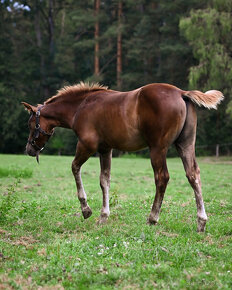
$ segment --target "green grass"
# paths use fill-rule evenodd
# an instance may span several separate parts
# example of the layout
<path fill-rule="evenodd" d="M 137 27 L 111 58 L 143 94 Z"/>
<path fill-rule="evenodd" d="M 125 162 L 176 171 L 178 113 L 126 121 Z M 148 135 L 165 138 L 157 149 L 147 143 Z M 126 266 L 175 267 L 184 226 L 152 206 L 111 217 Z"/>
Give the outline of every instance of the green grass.
<path fill-rule="evenodd" d="M 111 185 L 111 215 L 107 224 L 99 226 L 96 223 L 101 210 L 102 196 L 99 184 L 99 158 L 91 158 L 84 166 L 82 172 L 83 181 L 93 214 L 87 221 L 81 215 L 71 168 L 72 157 L 41 156 L 40 165 L 37 165 L 35 159 L 26 156 L 0 155 L 1 168 L 8 170 L 9 168 L 26 169 L 31 171 L 31 176 L 10 174 L 0 179 L 0 289 L 36 289 L 41 286 L 47 289 L 170 289 L 232 289 L 232 283 L 232 201 L 232 159 L 224 158 L 218 159 L 206 158 L 198 159 L 200 167 L 205 205 L 209 219 L 205 234 L 197 234 L 196 229 L 196 208 L 193 192 L 186 179 L 180 159 L 168 159 L 168 165 L 171 178 L 166 192 L 159 223 L 157 227 L 145 225 L 154 197 L 153 173 L 148 159 L 130 158 L 113 159 Z"/>
<path fill-rule="evenodd" d="M 7 177 L 24 178 L 28 178 L 32 177 L 32 175 L 33 171 L 30 169 L 29 168 L 15 167 L 15 165 L 14 165 L 10 167 L 0 167 L 0 178 Z"/>

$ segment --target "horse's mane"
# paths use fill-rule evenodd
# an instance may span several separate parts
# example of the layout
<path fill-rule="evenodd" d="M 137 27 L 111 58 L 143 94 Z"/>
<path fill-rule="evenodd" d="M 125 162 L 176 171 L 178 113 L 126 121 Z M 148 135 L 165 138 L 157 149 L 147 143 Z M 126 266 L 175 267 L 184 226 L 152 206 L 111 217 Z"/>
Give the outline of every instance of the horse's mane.
<path fill-rule="evenodd" d="M 108 90 L 108 87 L 106 86 L 101 85 L 98 83 L 91 83 L 85 82 L 81 82 L 78 84 L 70 86 L 66 86 L 59 90 L 58 91 L 56 95 L 48 99 L 43 103 L 46 104 L 47 104 L 52 102 L 58 98 L 61 97 L 65 96 L 70 95 L 70 94 L 74 96 L 78 94 L 78 93 L 85 92 L 101 90 Z"/>

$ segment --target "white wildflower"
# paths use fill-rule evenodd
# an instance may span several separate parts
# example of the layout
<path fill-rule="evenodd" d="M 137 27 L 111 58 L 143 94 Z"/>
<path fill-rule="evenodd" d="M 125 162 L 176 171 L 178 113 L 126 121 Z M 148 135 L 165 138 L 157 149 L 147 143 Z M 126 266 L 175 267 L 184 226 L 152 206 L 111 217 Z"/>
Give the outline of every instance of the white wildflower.
<path fill-rule="evenodd" d="M 123 245 L 127 248 L 128 248 L 129 242 L 127 242 L 123 241 Z"/>

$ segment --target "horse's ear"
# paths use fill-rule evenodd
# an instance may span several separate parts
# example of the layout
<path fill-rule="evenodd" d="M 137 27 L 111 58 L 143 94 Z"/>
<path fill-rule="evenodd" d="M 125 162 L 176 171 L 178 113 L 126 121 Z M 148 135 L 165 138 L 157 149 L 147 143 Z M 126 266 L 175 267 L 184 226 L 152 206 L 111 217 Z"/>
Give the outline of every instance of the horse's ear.
<path fill-rule="evenodd" d="M 25 102 L 21 102 L 21 104 L 23 104 L 25 108 L 25 110 L 26 110 L 30 113 L 32 113 L 37 111 L 37 108 L 36 107 L 29 104 Z"/>

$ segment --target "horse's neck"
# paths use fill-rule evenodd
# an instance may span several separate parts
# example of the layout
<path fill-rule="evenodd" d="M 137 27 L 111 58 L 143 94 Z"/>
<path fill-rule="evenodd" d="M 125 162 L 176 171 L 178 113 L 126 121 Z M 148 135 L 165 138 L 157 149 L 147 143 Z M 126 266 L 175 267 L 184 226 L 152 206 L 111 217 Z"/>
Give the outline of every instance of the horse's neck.
<path fill-rule="evenodd" d="M 46 105 L 44 109 L 45 115 L 46 116 L 51 119 L 54 123 L 54 127 L 57 127 L 72 128 L 74 116 L 75 115 L 80 104 L 84 101 L 87 96 L 95 94 L 97 91 L 91 91 L 87 93 L 85 92 L 81 92 L 75 96 L 70 94 L 71 95 L 68 95 L 63 98 L 62 97 L 58 98 L 52 102 L 47 104 Z"/>
<path fill-rule="evenodd" d="M 72 122 L 74 115 L 75 115 L 77 106 L 71 104 L 67 102 L 53 102 L 55 103 L 50 103 L 45 106 L 44 111 L 44 116 L 50 119 L 53 127 L 59 127 L 68 128 L 72 128 Z"/>

